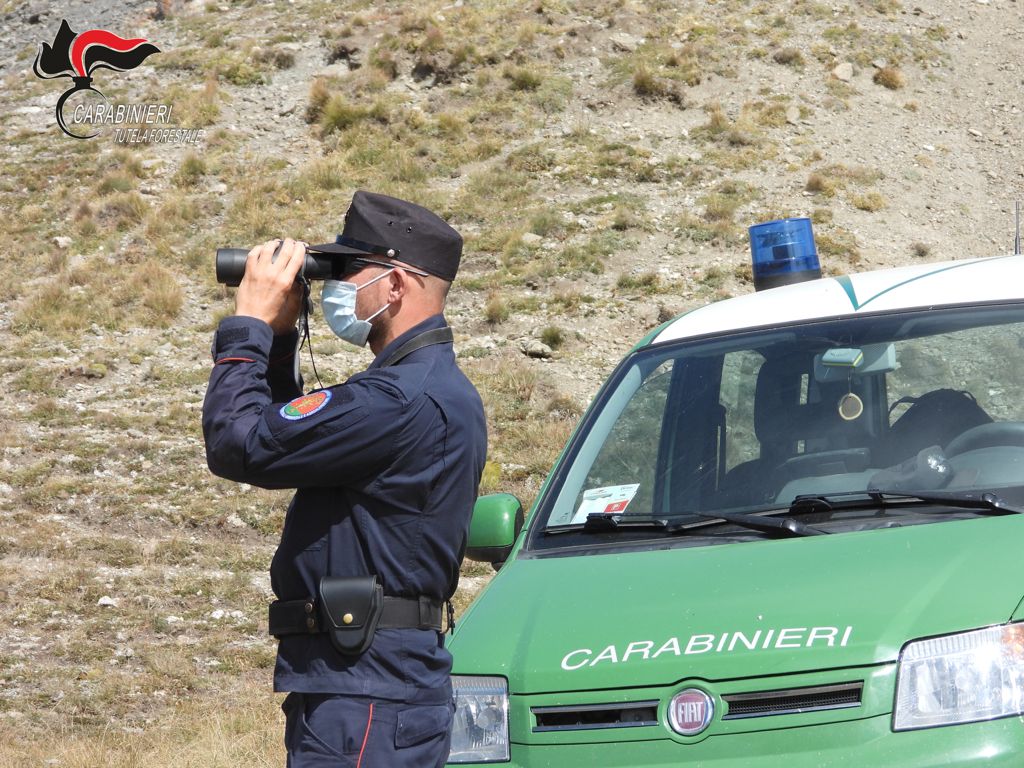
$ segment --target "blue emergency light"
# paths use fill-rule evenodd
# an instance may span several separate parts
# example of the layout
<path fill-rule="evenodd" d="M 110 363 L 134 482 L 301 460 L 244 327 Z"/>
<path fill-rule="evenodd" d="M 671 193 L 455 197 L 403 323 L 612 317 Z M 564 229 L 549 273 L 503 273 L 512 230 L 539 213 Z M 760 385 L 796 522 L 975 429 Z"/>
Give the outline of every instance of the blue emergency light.
<path fill-rule="evenodd" d="M 792 218 L 757 224 L 749 228 L 753 265 L 753 280 L 756 291 L 798 282 L 821 278 L 821 273 L 810 220 L 806 218 Z"/>

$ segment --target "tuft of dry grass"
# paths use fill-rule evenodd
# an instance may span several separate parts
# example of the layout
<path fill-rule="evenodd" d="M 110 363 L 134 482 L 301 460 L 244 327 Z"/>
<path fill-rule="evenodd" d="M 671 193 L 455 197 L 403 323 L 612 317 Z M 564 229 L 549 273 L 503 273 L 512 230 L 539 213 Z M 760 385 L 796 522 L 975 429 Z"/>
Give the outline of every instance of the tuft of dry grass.
<path fill-rule="evenodd" d="M 138 291 L 143 320 L 148 326 L 165 328 L 171 326 L 181 309 L 184 301 L 184 292 L 174 277 L 165 267 L 154 261 L 147 261 L 135 271 L 134 279 L 142 288 Z"/>
<path fill-rule="evenodd" d="M 552 349 L 555 350 L 561 347 L 565 339 L 565 335 L 562 329 L 556 326 L 547 326 L 542 330 L 540 340 Z"/>
<path fill-rule="evenodd" d="M 330 96 L 323 105 L 318 119 L 320 135 L 325 136 L 336 131 L 343 131 L 353 126 L 368 117 L 370 112 L 367 108 L 360 105 L 351 103 L 346 97 L 340 94 L 335 94 Z"/>
<path fill-rule="evenodd" d="M 860 210 L 871 212 L 876 212 L 882 209 L 886 206 L 886 201 L 884 197 L 876 191 L 870 191 L 865 193 L 854 195 L 851 200 L 854 206 Z"/>
<path fill-rule="evenodd" d="M 306 122 L 311 124 L 319 121 L 323 112 L 325 106 L 331 95 L 326 79 L 321 77 L 314 78 L 310 86 L 309 99 L 304 116 Z"/>
<path fill-rule="evenodd" d="M 257 48 L 252 51 L 252 58 L 256 61 L 262 64 L 268 64 L 279 70 L 288 69 L 294 66 L 295 62 L 295 55 L 289 50 L 278 47 L 270 47 L 268 48 Z"/>
<path fill-rule="evenodd" d="M 219 98 L 219 89 L 216 77 L 209 77 L 201 88 L 183 92 L 179 89 L 172 89 L 175 118 L 180 119 L 183 127 L 188 128 L 204 128 L 214 124 L 220 115 Z"/>
<path fill-rule="evenodd" d="M 544 79 L 541 73 L 531 67 L 523 66 L 509 65 L 504 68 L 502 72 L 502 76 L 509 81 L 510 87 L 516 91 L 534 91 L 539 88 Z"/>
<path fill-rule="evenodd" d="M 832 164 L 815 171 L 810 174 L 805 185 L 805 191 L 829 197 L 834 196 L 838 190 L 846 188 L 850 184 L 864 185 L 872 183 L 882 178 L 883 174 L 879 171 L 863 167 L 852 167 L 841 164 Z"/>
<path fill-rule="evenodd" d="M 803 67 L 804 63 L 803 55 L 799 49 L 791 47 L 787 47 L 776 51 L 772 56 L 773 62 L 798 69 Z"/>
<path fill-rule="evenodd" d="M 656 293 L 660 286 L 660 279 L 657 273 L 648 271 L 637 275 L 633 275 L 626 273 L 621 274 L 616 282 L 616 288 L 623 290 L 639 290 L 646 293 Z"/>
<path fill-rule="evenodd" d="M 899 69 L 891 66 L 886 66 L 876 70 L 873 76 L 873 82 L 891 90 L 896 90 L 905 86 L 905 77 Z"/>
<path fill-rule="evenodd" d="M 190 151 L 184 156 L 177 172 L 174 177 L 174 180 L 177 185 L 183 187 L 195 187 L 207 171 L 206 164 L 203 158 L 194 151 Z"/>
<path fill-rule="evenodd" d="M 634 71 L 632 79 L 632 87 L 635 94 L 643 99 L 652 100 L 666 99 L 680 105 L 683 105 L 683 97 L 673 82 L 661 78 L 645 65 L 641 63 Z"/>
<path fill-rule="evenodd" d="M 484 310 L 484 316 L 486 321 L 492 325 L 496 325 L 508 319 L 510 310 L 504 298 L 498 292 L 492 292 L 488 298 Z"/>

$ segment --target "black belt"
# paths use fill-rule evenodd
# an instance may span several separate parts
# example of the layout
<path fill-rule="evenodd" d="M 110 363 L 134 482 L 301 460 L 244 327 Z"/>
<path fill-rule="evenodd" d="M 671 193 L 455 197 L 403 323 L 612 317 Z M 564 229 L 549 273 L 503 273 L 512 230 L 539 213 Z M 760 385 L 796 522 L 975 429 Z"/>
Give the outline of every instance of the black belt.
<path fill-rule="evenodd" d="M 443 610 L 441 603 L 426 597 L 408 598 L 384 596 L 383 610 L 376 629 L 429 629 L 441 631 Z M 269 605 L 269 633 L 274 636 L 298 634 L 313 634 L 326 631 L 322 626 L 317 605 L 313 598 L 301 600 L 275 601 Z"/>

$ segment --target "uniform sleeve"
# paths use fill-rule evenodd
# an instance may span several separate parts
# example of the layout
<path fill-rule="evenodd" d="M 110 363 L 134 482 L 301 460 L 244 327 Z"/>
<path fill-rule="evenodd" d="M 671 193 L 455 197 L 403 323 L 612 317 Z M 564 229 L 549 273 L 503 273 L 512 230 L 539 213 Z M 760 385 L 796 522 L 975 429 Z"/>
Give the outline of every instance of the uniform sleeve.
<path fill-rule="evenodd" d="M 227 318 L 218 329 L 214 344 L 214 363 L 203 409 L 203 424 L 208 465 L 215 475 L 266 488 L 293 488 L 340 485 L 365 480 L 386 464 L 403 412 L 402 394 L 385 380 L 372 377 L 280 401 L 274 397 L 267 376 L 273 338 L 269 326 L 255 319 Z M 375 419 L 367 419 L 372 409 Z"/>
<path fill-rule="evenodd" d="M 299 334 L 297 330 L 289 334 L 281 336 L 274 336 L 269 355 L 267 377 L 271 392 L 272 401 L 276 402 L 292 400 L 302 394 L 303 381 L 299 370 L 298 361 Z"/>

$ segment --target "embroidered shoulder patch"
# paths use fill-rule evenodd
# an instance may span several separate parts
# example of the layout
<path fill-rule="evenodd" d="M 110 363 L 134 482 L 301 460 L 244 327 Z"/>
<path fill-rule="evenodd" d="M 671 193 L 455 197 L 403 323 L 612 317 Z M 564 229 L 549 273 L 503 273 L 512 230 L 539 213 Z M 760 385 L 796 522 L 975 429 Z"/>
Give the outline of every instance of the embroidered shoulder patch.
<path fill-rule="evenodd" d="M 331 399 L 331 392 L 327 390 L 321 390 L 297 398 L 282 407 L 279 413 L 284 419 L 295 421 L 312 415 L 323 409 Z"/>

